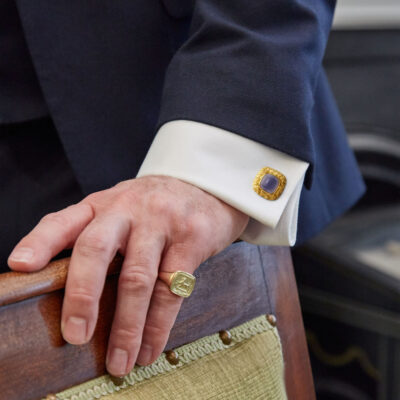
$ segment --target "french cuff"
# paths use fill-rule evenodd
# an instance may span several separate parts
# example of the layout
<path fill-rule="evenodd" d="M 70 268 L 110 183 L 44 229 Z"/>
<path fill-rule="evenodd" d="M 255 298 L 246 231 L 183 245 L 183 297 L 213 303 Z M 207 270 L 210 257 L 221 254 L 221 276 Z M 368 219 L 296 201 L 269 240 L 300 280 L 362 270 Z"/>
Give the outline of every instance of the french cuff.
<path fill-rule="evenodd" d="M 136 177 L 151 175 L 165 175 L 177 178 L 197 186 L 251 217 L 249 222 L 240 239 L 253 243 L 267 245 L 293 245 L 296 239 L 298 208 L 301 190 L 308 163 L 266 146 L 223 129 L 194 121 L 176 120 L 164 124 L 159 130 Z M 267 198 L 268 192 L 274 193 L 273 186 L 281 185 L 284 176 L 283 190 L 277 198 L 272 200 Z M 272 177 L 266 177 L 267 181 L 261 179 L 270 172 Z M 278 176 L 278 182 L 273 183 L 273 176 Z"/>

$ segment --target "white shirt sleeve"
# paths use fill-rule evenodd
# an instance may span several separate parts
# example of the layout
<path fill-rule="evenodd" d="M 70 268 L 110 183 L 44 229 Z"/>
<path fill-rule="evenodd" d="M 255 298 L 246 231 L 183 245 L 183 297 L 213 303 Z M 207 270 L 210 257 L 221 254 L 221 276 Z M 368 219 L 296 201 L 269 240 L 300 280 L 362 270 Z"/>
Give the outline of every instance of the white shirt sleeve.
<path fill-rule="evenodd" d="M 197 186 L 250 216 L 249 224 L 241 236 L 242 240 L 255 244 L 293 246 L 296 240 L 298 208 L 304 177 L 309 164 L 284 153 L 231 132 L 209 125 L 197 122 L 184 120 L 176 120 L 164 124 L 159 130 L 136 177 L 151 175 L 165 175 L 177 178 Z M 275 200 L 268 200 L 258 195 L 253 189 L 253 182 L 258 172 L 265 167 L 273 168 L 286 176 L 286 186 L 281 196 Z"/>

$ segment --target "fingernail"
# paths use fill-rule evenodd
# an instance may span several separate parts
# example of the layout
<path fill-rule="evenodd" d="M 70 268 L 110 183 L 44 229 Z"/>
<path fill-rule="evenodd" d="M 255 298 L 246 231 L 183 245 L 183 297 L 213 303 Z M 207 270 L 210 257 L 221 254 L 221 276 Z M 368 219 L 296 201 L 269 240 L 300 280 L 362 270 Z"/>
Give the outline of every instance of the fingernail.
<path fill-rule="evenodd" d="M 125 350 L 119 348 L 115 348 L 111 350 L 110 356 L 107 360 L 107 368 L 108 372 L 112 375 L 118 376 L 122 376 L 127 374 L 128 352 Z"/>
<path fill-rule="evenodd" d="M 87 325 L 87 321 L 83 318 L 71 316 L 68 319 L 65 325 L 62 326 L 62 333 L 65 340 L 70 343 L 78 345 L 86 343 Z"/>
<path fill-rule="evenodd" d="M 140 351 L 137 359 L 137 363 L 140 365 L 144 366 L 150 364 L 152 356 L 153 350 L 151 346 L 147 345 L 142 343 Z"/>
<path fill-rule="evenodd" d="M 26 247 L 21 247 L 16 249 L 10 254 L 9 259 L 10 261 L 25 262 L 29 262 L 33 257 L 33 253 L 34 255 L 33 249 Z"/>
<path fill-rule="evenodd" d="M 110 376 L 111 380 L 114 384 L 116 386 L 121 386 L 123 385 L 125 381 L 124 376 L 118 377 L 111 375 Z"/>

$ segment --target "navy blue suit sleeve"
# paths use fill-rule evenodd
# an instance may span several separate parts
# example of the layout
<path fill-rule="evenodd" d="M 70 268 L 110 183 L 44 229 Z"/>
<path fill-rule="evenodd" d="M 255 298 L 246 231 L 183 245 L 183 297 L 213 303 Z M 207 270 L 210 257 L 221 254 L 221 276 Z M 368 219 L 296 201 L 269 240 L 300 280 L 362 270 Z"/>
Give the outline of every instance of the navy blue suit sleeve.
<path fill-rule="evenodd" d="M 325 0 L 195 0 L 189 35 L 173 56 L 166 73 L 160 114 L 159 125 L 172 120 L 183 119 L 198 121 L 225 129 L 276 149 L 313 164 L 315 158 L 310 123 L 314 100 L 314 92 L 321 69 L 321 62 L 330 30 L 335 1 Z"/>

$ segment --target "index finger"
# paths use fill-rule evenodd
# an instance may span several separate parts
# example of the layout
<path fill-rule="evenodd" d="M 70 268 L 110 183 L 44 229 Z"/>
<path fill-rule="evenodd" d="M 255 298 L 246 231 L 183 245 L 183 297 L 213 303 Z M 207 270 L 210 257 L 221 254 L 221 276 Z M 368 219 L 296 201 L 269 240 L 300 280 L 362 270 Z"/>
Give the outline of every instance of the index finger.
<path fill-rule="evenodd" d="M 8 259 L 8 264 L 12 270 L 29 272 L 43 268 L 51 259 L 61 251 L 71 246 L 82 231 L 93 218 L 94 214 L 92 207 L 86 203 L 79 203 L 70 206 L 60 211 L 46 215 L 40 221 L 29 234 L 24 237 L 15 247 Z"/>
<path fill-rule="evenodd" d="M 124 243 L 128 235 L 130 227 L 129 221 L 121 215 L 115 214 L 110 214 L 95 218 L 80 235 L 75 244 L 69 267 L 62 312 L 62 333 L 65 340 L 72 344 L 84 344 L 91 338 L 97 321 L 99 301 L 103 288 L 109 264 L 118 250 L 124 247 Z"/>

